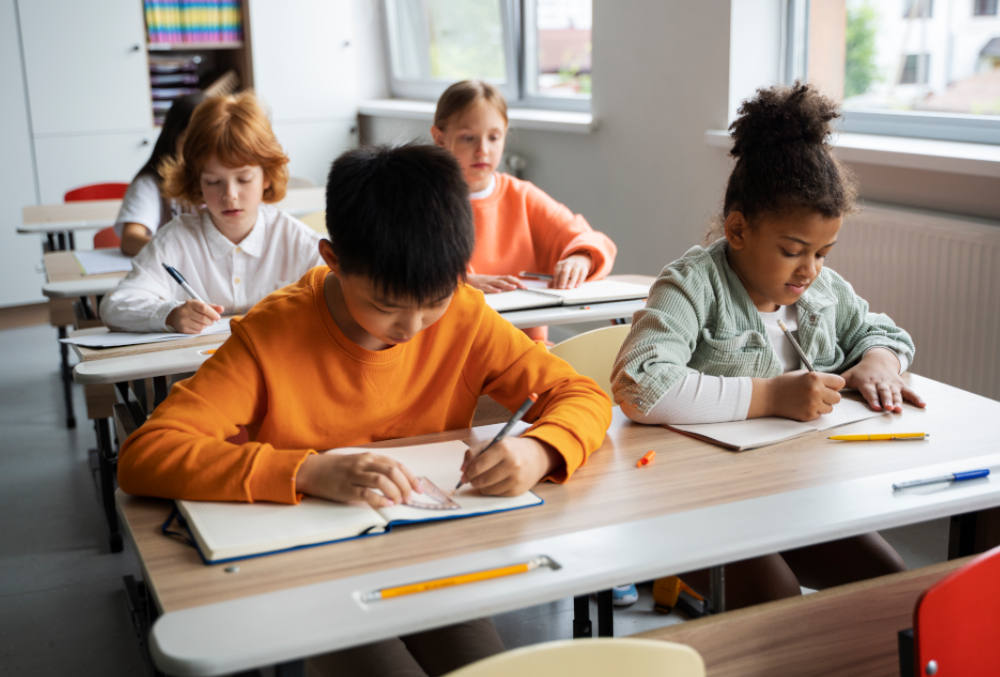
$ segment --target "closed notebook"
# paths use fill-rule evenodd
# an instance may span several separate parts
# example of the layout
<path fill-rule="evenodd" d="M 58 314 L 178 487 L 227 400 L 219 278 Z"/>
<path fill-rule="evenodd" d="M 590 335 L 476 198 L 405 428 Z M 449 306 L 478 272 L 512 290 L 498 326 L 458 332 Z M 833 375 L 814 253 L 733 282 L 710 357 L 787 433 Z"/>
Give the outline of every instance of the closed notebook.
<path fill-rule="evenodd" d="M 370 451 L 402 461 L 424 483 L 426 492 L 414 495 L 413 501 L 422 506 L 398 505 L 376 510 L 365 504 L 345 504 L 306 496 L 298 505 L 260 503 L 213 502 L 177 500 L 177 507 L 205 563 L 217 563 L 384 533 L 394 526 L 467 517 L 543 504 L 542 499 L 530 492 L 514 497 L 483 496 L 466 484 L 453 496 L 448 495 L 460 478 L 460 468 L 467 445 L 460 441 L 447 442 L 374 449 L 343 448 L 326 452 L 344 454 Z M 449 501 L 458 507 L 449 507 Z"/>
<path fill-rule="evenodd" d="M 814 421 L 803 422 L 777 417 L 765 417 L 736 421 L 701 424 L 669 425 L 670 428 L 712 443 L 737 451 L 756 448 L 776 443 L 812 432 L 819 431 L 883 415 L 883 412 L 873 411 L 863 402 L 845 397 L 836 405 L 831 413 L 823 415 Z"/>
<path fill-rule="evenodd" d="M 529 280 L 521 282 L 528 288 L 485 295 L 486 303 L 496 311 L 501 312 L 542 307 L 607 302 L 646 298 L 650 289 L 646 285 L 610 280 L 602 280 L 587 282 L 573 289 L 553 289 L 546 286 L 548 282 Z"/>

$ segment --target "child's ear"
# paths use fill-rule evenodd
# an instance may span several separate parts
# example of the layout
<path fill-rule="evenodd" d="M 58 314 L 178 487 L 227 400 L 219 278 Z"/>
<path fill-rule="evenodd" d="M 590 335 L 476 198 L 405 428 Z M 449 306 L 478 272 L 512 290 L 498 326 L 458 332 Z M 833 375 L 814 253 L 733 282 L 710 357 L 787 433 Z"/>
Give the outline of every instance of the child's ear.
<path fill-rule="evenodd" d="M 444 132 L 434 124 L 430 129 L 432 138 L 435 144 L 440 147 L 444 147 Z"/>
<path fill-rule="evenodd" d="M 331 270 L 335 274 L 339 273 L 339 261 L 333 249 L 330 241 L 324 238 L 319 241 L 319 252 L 323 260 Z"/>
<path fill-rule="evenodd" d="M 749 225 L 743 213 L 737 210 L 732 210 L 726 217 L 724 224 L 724 230 L 725 236 L 730 246 L 735 250 L 742 249 L 745 245 Z"/>

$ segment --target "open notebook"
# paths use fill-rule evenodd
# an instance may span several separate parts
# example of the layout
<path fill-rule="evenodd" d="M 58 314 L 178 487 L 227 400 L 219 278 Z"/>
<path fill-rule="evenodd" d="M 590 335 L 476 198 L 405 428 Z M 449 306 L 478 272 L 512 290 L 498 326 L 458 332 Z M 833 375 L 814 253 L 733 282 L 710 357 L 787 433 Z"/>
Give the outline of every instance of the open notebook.
<path fill-rule="evenodd" d="M 554 306 L 619 301 L 644 298 L 648 297 L 649 289 L 646 285 L 610 280 L 602 280 L 587 282 L 573 289 L 553 289 L 547 287 L 547 282 L 532 280 L 521 280 L 527 288 L 485 295 L 486 303 L 498 312 Z"/>
<path fill-rule="evenodd" d="M 179 500 L 175 503 L 204 561 L 209 564 L 275 553 L 298 548 L 324 544 L 387 532 L 394 526 L 487 514 L 542 504 L 543 500 L 531 492 L 515 497 L 483 496 L 466 484 L 453 496 L 448 496 L 460 477 L 460 468 L 467 445 L 460 441 L 445 442 L 375 449 L 341 448 L 326 453 L 353 453 L 371 451 L 400 460 L 416 475 L 431 484 L 423 494 L 414 494 L 415 506 L 399 505 L 376 510 L 365 504 L 343 504 L 306 496 L 299 505 L 264 503 L 210 502 Z"/>
<path fill-rule="evenodd" d="M 835 405 L 831 413 L 823 415 L 813 421 L 801 422 L 790 419 L 775 417 L 766 417 L 727 422 L 668 426 L 670 428 L 737 451 L 757 448 L 790 439 L 810 432 L 819 431 L 883 415 L 885 413 L 871 410 L 868 405 L 854 399 L 845 398 Z"/>

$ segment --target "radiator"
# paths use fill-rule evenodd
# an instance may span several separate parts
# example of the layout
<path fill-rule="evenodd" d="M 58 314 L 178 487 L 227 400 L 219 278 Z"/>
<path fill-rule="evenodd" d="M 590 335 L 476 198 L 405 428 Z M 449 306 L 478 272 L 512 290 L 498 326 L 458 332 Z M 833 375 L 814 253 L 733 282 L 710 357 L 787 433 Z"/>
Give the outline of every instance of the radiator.
<path fill-rule="evenodd" d="M 911 371 L 992 398 L 1000 400 L 1000 222 L 870 203 L 846 218 L 827 264 L 851 282 L 857 292 L 869 301 L 872 311 L 885 312 L 910 333 L 916 345 L 916 357 Z"/>

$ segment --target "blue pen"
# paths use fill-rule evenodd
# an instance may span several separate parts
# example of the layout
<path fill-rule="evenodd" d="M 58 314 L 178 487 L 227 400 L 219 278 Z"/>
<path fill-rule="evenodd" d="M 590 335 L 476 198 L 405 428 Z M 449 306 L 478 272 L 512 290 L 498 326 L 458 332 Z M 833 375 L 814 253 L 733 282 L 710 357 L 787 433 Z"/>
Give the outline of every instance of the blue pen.
<path fill-rule="evenodd" d="M 207 304 L 194 290 L 179 271 L 175 268 L 165 263 L 161 263 L 168 273 L 184 290 L 191 298 Z"/>
<path fill-rule="evenodd" d="M 956 482 L 985 477 L 991 473 L 987 467 L 986 469 L 977 469 L 959 472 L 939 476 L 917 479 L 892 484 L 894 490 L 898 490 L 906 488 L 946 482 Z"/>

